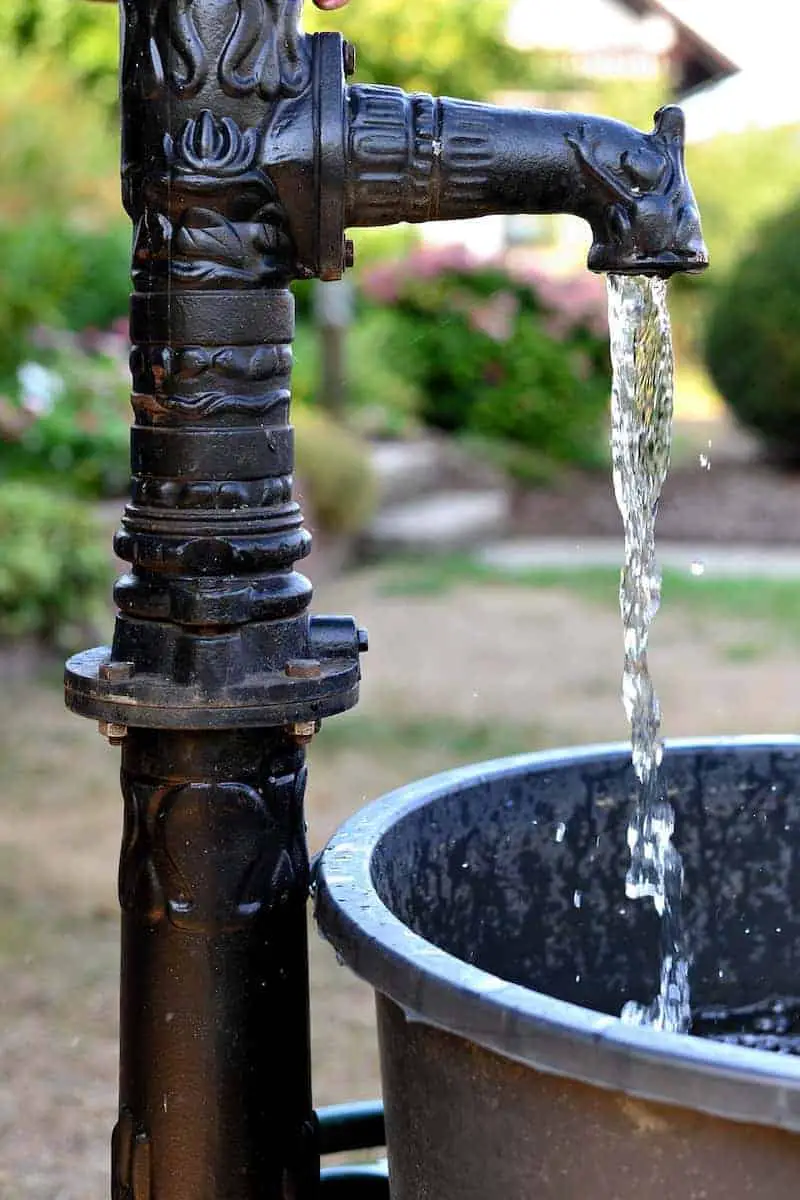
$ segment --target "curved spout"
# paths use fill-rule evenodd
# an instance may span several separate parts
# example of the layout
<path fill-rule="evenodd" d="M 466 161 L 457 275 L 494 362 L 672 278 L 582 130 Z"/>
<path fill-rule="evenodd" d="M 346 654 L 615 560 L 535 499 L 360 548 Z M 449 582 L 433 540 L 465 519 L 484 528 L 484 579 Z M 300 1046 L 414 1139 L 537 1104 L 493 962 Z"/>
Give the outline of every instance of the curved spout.
<path fill-rule="evenodd" d="M 422 95 L 407 95 L 398 89 L 379 87 L 348 88 L 348 120 L 346 223 L 353 226 L 466 218 L 489 214 L 570 213 L 587 219 L 595 236 L 587 264 L 594 271 L 659 275 L 703 270 L 708 261 L 696 204 L 684 168 L 684 124 L 682 111 L 673 105 L 657 112 L 654 131 L 648 134 L 615 120 L 564 112 L 508 109 Z"/>

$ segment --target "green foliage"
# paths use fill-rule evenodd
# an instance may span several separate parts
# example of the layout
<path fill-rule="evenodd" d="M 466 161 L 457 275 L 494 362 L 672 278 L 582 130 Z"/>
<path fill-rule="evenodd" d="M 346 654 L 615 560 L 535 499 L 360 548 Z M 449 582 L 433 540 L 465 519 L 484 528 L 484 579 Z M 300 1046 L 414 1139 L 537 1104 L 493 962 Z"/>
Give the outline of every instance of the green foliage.
<path fill-rule="evenodd" d="M 346 535 L 358 532 L 372 513 L 375 501 L 374 481 L 365 448 L 356 437 L 323 413 L 298 404 L 292 414 L 296 435 L 297 472 L 301 499 L 307 500 L 312 526 L 330 534 Z"/>
<path fill-rule="evenodd" d="M 719 289 L 710 315 L 706 350 L 708 367 L 717 386 L 739 420 L 761 436 L 769 453 L 777 460 L 794 465 L 800 465 L 800 339 L 798 335 L 798 298 L 800 294 L 800 203 L 795 203 L 789 210 L 763 225 L 749 250 Z"/>
<path fill-rule="evenodd" d="M 83 93 L 63 62 L 53 63 L 31 54 L 15 54 L 0 28 L 0 213 L 5 222 L 34 221 L 45 218 L 65 224 L 100 225 L 120 219 L 118 135 L 94 98 Z M 102 6 L 69 2 L 77 12 Z M 0 23 L 8 18 L 4 0 L 0 8 Z"/>
<path fill-rule="evenodd" d="M 14 56 L 0 38 L 0 262 L 0 388 L 28 353 L 25 343 L 29 328 L 40 322 L 75 329 L 91 324 L 103 326 L 126 311 L 130 249 L 130 229 L 120 210 L 116 138 L 105 125 L 96 103 L 82 95 L 62 67 L 51 67 L 34 56 Z M 10 17 L 4 6 L 1 22 Z"/>
<path fill-rule="evenodd" d="M 417 415 L 422 404 L 419 389 L 408 376 L 398 351 L 396 318 L 391 310 L 361 305 L 362 310 L 345 335 L 345 351 L 347 426 L 365 436 L 386 437 L 406 435 L 418 425 Z M 295 345 L 295 365 L 293 375 L 293 390 L 296 400 L 315 408 L 320 406 L 319 385 L 321 374 L 319 337 L 310 319 L 299 321 Z"/>
<path fill-rule="evenodd" d="M 39 356 L 47 362 L 23 364 L 11 395 L 0 400 L 0 474 L 4 479 L 47 480 L 62 490 L 87 497 L 118 496 L 126 491 L 129 475 L 129 438 L 130 410 L 128 402 L 127 342 L 123 334 L 101 336 L 99 349 L 84 350 L 76 339 L 50 335 L 51 348 L 45 347 Z"/>
<path fill-rule="evenodd" d="M 437 0 L 436 5 L 417 6 L 410 12 L 407 0 L 355 0 L 350 10 L 325 15 L 306 4 L 305 25 L 311 31 L 324 28 L 342 29 L 358 45 L 360 80 L 481 100 L 498 88 L 558 87 L 564 82 L 564 71 L 549 56 L 515 49 L 506 42 L 504 34 L 510 0 Z M 118 51 L 116 6 L 72 0 L 3 0 L 0 16 L 0 43 L 12 48 L 13 53 L 32 52 L 54 61 L 67 60 L 79 83 L 110 110 L 115 100 Z"/>
<path fill-rule="evenodd" d="M 72 71 L 82 85 L 94 93 L 95 103 L 98 99 L 110 107 L 116 101 L 119 40 L 117 6 L 106 3 L 78 3 L 74 0 L 3 0 L 0 16 L 0 44 L 9 47 L 13 53 L 32 52 L 53 62 L 68 62 Z"/>
<path fill-rule="evenodd" d="M 393 357 L 416 385 L 422 398 L 420 414 L 425 423 L 446 432 L 489 438 L 505 447 L 504 456 L 519 478 L 540 476 L 543 461 L 593 466 L 606 459 L 602 438 L 610 381 L 602 286 L 588 275 L 560 283 L 538 276 L 519 277 L 498 266 L 476 264 L 461 254 L 420 252 L 400 265 L 378 269 L 365 281 L 369 297 L 393 306 L 395 316 Z M 533 453 L 524 455 L 508 453 L 515 446 Z"/>
<path fill-rule="evenodd" d="M 484 100 L 499 89 L 556 89 L 566 84 L 564 72 L 551 56 L 528 50 L 522 51 L 508 44 L 505 35 L 510 0 L 439 0 L 434 4 L 409 4 L 409 0 L 355 0 L 350 9 L 326 15 L 308 8 L 305 21 L 309 29 L 341 29 L 358 48 L 358 81 L 399 86 L 407 90 Z"/>
<path fill-rule="evenodd" d="M 39 323 L 74 330 L 106 327 L 126 313 L 130 288 L 128 269 L 130 233 L 122 223 L 107 229 L 91 230 L 46 217 L 26 222 L 0 222 L 0 258 L 5 268 L 0 277 L 0 379 L 7 377 L 29 353 L 26 342 L 29 331 Z"/>
<path fill-rule="evenodd" d="M 784 209 L 800 191 L 800 126 L 793 125 L 770 130 L 755 130 L 723 136 L 688 147 L 687 166 L 702 216 L 704 235 L 708 245 L 713 270 L 701 278 L 711 287 L 737 262 L 759 224 Z M 687 280 L 686 286 L 696 290 L 700 279 Z"/>
<path fill-rule="evenodd" d="M 102 531 L 86 506 L 40 486 L 20 483 L 4 483 L 0 491 L 0 637 L 33 637 L 54 646 L 74 646 L 80 643 L 82 633 L 92 625 L 109 587 L 111 571 L 110 555 L 102 548 Z"/>

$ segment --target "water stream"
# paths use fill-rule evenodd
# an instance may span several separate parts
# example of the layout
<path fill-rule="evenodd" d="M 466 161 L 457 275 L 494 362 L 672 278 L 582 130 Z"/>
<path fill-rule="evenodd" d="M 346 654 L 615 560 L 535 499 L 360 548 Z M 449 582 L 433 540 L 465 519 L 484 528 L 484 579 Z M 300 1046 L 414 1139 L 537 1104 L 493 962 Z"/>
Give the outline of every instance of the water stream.
<path fill-rule="evenodd" d="M 660 707 L 648 669 L 647 653 L 650 628 L 661 602 L 661 576 L 655 556 L 655 524 L 659 498 L 669 468 L 674 386 L 674 362 L 665 280 L 611 275 L 608 280 L 610 338 L 613 370 L 611 443 L 614 488 L 624 527 L 624 567 L 621 574 L 620 601 L 624 635 L 623 703 L 631 728 L 633 766 L 640 786 L 628 830 L 630 859 L 625 892 L 631 899 L 651 899 L 661 919 L 662 959 L 659 993 L 650 1005 L 625 1004 L 622 1020 L 674 1032 L 687 1032 L 690 1022 L 689 962 L 681 915 L 682 859 L 672 842 L 674 811 L 662 788 L 659 769 L 663 754 Z"/>

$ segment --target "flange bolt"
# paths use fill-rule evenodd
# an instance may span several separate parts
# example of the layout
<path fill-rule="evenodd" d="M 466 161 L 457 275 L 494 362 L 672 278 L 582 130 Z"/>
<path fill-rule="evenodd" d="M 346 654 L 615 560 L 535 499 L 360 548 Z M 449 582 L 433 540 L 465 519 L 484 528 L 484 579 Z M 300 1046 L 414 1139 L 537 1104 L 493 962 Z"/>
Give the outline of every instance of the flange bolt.
<path fill-rule="evenodd" d="M 302 746 L 310 744 L 320 727 L 320 722 L 311 720 L 313 721 L 301 721 L 290 724 L 287 728 L 287 732 L 297 745 Z"/>
<path fill-rule="evenodd" d="M 117 723 L 102 721 L 98 723 L 98 731 L 102 737 L 106 739 L 111 746 L 118 746 L 122 744 L 127 736 L 128 731 L 126 725 Z"/>
<path fill-rule="evenodd" d="M 133 662 L 123 661 L 110 661 L 99 666 L 98 671 L 98 679 L 112 683 L 124 682 L 132 679 L 135 672 L 135 666 Z"/>

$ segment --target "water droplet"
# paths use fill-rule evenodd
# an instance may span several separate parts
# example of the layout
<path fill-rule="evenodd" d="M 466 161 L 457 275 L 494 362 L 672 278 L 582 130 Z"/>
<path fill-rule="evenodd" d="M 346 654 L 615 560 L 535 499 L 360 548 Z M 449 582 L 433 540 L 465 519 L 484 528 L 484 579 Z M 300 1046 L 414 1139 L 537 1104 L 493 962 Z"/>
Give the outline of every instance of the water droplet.
<path fill-rule="evenodd" d="M 581 981 L 581 975 L 579 972 L 575 977 L 575 982 L 578 983 Z"/>
<path fill-rule="evenodd" d="M 699 462 L 702 469 L 707 470 L 711 470 L 711 462 L 709 457 L 706 454 L 702 453 L 699 456 Z"/>
<path fill-rule="evenodd" d="M 693 576 L 698 577 L 704 575 L 706 568 L 705 563 L 700 560 L 694 560 L 690 566 L 690 572 Z"/>
<path fill-rule="evenodd" d="M 462 869 L 469 869 L 469 865 L 470 865 L 468 861 L 465 861 L 461 863 Z"/>
<path fill-rule="evenodd" d="M 558 843 L 563 843 L 566 832 L 566 824 L 562 822 L 559 822 L 556 827 L 555 836 L 555 841 Z"/>
<path fill-rule="evenodd" d="M 579 909 L 582 905 L 583 893 L 579 890 L 575 890 L 573 894 L 573 904 L 575 908 Z"/>

